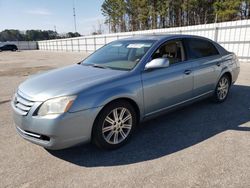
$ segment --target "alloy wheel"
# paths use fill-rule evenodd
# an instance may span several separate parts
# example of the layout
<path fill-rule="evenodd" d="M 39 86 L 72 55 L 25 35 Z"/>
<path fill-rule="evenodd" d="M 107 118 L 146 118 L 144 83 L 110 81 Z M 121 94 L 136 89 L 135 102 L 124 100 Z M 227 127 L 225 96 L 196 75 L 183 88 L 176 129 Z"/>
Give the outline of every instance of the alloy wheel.
<path fill-rule="evenodd" d="M 132 128 L 132 124 L 133 125 L 131 112 L 126 108 L 122 107 L 121 107 L 113 109 L 105 118 L 102 127 L 102 134 L 104 139 L 110 144 L 118 144 L 125 140 L 128 136 Z"/>
<path fill-rule="evenodd" d="M 219 99 L 220 100 L 224 100 L 226 97 L 228 93 L 229 87 L 229 79 L 228 81 L 227 77 L 222 77 L 218 84 L 217 91 L 217 95 Z"/>

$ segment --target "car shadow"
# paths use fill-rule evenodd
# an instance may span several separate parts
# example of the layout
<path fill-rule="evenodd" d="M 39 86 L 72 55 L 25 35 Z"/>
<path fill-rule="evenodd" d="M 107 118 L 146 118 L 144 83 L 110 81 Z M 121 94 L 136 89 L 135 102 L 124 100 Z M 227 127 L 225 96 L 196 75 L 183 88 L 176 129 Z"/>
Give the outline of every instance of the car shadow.
<path fill-rule="evenodd" d="M 110 151 L 104 151 L 97 148 L 90 144 L 78 146 L 72 148 L 56 151 L 48 151 L 51 155 L 80 166 L 91 167 L 106 166 L 125 165 L 159 158 L 192 146 L 201 142 L 217 134 L 227 130 L 244 131 L 250 131 L 250 127 L 241 125 L 249 121 L 250 121 L 250 86 L 245 86 L 235 85 L 231 87 L 231 92 L 226 101 L 220 104 L 215 104 L 208 99 L 194 104 L 159 117 L 141 124 L 134 135 L 130 142 L 118 150 Z"/>

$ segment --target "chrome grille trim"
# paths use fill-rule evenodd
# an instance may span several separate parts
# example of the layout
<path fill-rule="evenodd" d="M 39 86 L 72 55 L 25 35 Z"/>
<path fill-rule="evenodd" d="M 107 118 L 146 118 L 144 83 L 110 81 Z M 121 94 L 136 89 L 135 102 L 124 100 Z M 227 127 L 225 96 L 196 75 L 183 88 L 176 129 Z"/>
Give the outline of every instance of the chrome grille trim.
<path fill-rule="evenodd" d="M 17 106 L 16 107 L 24 111 L 26 111 L 30 110 L 30 107 L 24 105 L 20 103 L 19 103 L 15 105 Z"/>
<path fill-rule="evenodd" d="M 16 100 L 20 103 L 26 106 L 33 106 L 34 102 L 28 101 L 30 100 L 24 99 L 24 98 L 19 95 L 21 94 L 16 94 Z"/>
<path fill-rule="evenodd" d="M 34 104 L 34 102 L 27 99 L 20 95 L 21 94 L 17 92 L 14 97 L 13 104 L 15 108 L 15 109 L 19 114 L 24 116 L 27 115 L 31 108 Z"/>
<path fill-rule="evenodd" d="M 21 115 L 23 116 L 27 115 L 27 112 L 21 110 L 15 107 L 15 111 Z"/>

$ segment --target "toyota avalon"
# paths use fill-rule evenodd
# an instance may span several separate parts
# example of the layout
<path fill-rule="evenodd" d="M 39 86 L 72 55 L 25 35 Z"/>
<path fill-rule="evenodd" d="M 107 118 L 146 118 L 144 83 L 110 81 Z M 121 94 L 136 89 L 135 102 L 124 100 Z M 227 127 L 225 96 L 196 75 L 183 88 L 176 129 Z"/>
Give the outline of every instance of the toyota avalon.
<path fill-rule="evenodd" d="M 49 149 L 60 149 L 91 141 L 101 148 L 108 149 L 115 149 L 125 144 L 131 137 L 136 127 L 140 122 L 179 107 L 210 96 L 215 101 L 219 103 L 226 101 L 231 86 L 237 79 L 239 72 L 239 62 L 235 54 L 227 51 L 217 43 L 207 38 L 187 35 L 147 35 L 118 40 L 107 44 L 79 63 L 32 76 L 18 86 L 11 103 L 13 111 L 13 117 L 17 131 L 24 139 Z"/>

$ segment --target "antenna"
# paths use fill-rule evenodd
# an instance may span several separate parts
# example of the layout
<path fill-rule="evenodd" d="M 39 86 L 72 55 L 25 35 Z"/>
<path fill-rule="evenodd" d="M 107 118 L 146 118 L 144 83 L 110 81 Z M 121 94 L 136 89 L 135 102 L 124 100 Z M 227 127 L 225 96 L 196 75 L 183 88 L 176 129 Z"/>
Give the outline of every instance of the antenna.
<path fill-rule="evenodd" d="M 76 19 L 75 6 L 75 0 L 73 0 L 73 12 L 74 22 L 75 32 L 77 32 L 76 23 Z"/>

